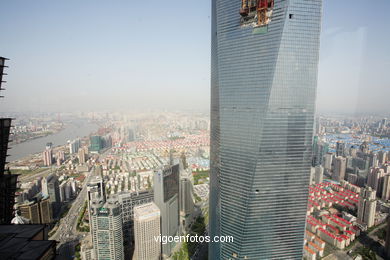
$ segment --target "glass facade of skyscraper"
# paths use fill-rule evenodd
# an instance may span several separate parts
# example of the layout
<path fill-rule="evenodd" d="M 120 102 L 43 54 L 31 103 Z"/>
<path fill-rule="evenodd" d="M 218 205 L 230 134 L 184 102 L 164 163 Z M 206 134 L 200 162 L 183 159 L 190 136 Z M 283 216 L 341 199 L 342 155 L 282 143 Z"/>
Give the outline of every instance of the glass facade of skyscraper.
<path fill-rule="evenodd" d="M 315 106 L 322 6 L 322 0 L 282 0 L 268 1 L 212 0 L 211 106 L 211 169 L 210 192 L 210 235 L 234 236 L 234 243 L 210 243 L 209 259 L 302 259 L 302 254 L 311 160 L 312 140 Z"/>

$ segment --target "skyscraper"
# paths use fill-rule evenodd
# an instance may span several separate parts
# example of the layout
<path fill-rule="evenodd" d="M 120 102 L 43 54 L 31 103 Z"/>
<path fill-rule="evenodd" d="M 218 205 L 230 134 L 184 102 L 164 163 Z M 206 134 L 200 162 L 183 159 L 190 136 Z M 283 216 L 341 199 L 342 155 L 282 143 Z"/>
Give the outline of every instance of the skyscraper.
<path fill-rule="evenodd" d="M 90 139 L 90 146 L 89 151 L 92 153 L 99 153 L 102 148 L 103 148 L 103 141 L 101 136 L 91 136 Z"/>
<path fill-rule="evenodd" d="M 122 217 L 120 205 L 116 200 L 107 200 L 107 203 L 102 200 L 93 200 L 91 204 L 91 232 L 93 240 L 93 245 L 97 259 L 98 260 L 108 259 L 115 260 L 120 260 L 124 259 L 122 224 Z"/>
<path fill-rule="evenodd" d="M 302 255 L 311 160 L 317 72 L 322 5 L 322 0 L 260 0 L 256 1 L 212 0 L 211 96 L 211 163 L 210 186 L 210 236 L 229 235 L 234 237 L 234 243 L 210 243 L 209 259 L 301 259 Z"/>
<path fill-rule="evenodd" d="M 337 156 L 339 157 L 336 157 L 334 165 L 334 171 L 332 175 L 332 179 L 340 182 L 340 181 L 345 179 L 346 169 L 346 158 L 341 156 Z"/>
<path fill-rule="evenodd" d="M 181 214 L 185 215 L 192 214 L 194 209 L 194 201 L 193 186 L 191 180 L 188 178 L 182 177 L 180 181 L 180 210 Z"/>
<path fill-rule="evenodd" d="M 159 236 L 161 231 L 160 228 L 160 211 L 158 207 L 153 203 L 148 203 L 134 207 L 134 222 L 135 244 L 135 250 L 133 259 L 140 260 L 156 260 L 160 259 L 161 249 L 161 242 L 154 239 Z"/>
<path fill-rule="evenodd" d="M 133 249 L 134 231 L 134 226 L 133 228 L 134 220 L 134 207 L 148 203 L 152 202 L 154 197 L 153 194 L 153 190 L 147 190 L 149 191 L 126 192 L 124 191 L 114 195 L 111 195 L 111 197 L 116 197 L 118 201 L 121 206 L 122 213 L 123 233 L 125 259 L 129 259 L 131 255 L 131 249 Z"/>
<path fill-rule="evenodd" d="M 160 210 L 161 216 L 161 235 L 166 236 L 174 236 L 178 235 L 179 229 L 179 164 L 166 166 L 162 169 L 156 171 L 154 178 L 154 202 Z M 162 253 L 163 257 L 168 257 L 170 256 L 175 245 L 174 241 L 162 245 Z"/>
<path fill-rule="evenodd" d="M 46 197 L 48 196 L 51 203 L 52 209 L 54 213 L 54 215 L 57 215 L 59 209 L 60 203 L 60 191 L 58 179 L 56 175 L 52 174 L 48 176 L 43 178 L 41 184 L 42 182 L 42 194 L 45 198 Z"/>

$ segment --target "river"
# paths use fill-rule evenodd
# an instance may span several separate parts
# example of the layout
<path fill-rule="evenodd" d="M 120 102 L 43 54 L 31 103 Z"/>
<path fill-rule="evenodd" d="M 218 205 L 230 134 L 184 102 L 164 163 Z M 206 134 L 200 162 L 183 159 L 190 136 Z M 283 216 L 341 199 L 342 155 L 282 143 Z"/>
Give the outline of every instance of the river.
<path fill-rule="evenodd" d="M 14 145 L 10 145 L 10 149 L 8 152 L 9 156 L 7 157 L 7 161 L 10 162 L 21 159 L 31 154 L 37 153 L 43 151 L 45 147 L 48 142 L 52 142 L 53 146 L 57 146 L 66 144 L 68 140 L 75 139 L 79 137 L 81 138 L 90 134 L 98 130 L 98 125 L 91 123 L 86 120 L 73 120 L 75 121 L 65 123 L 65 128 L 59 132 L 48 136 L 35 139 Z"/>

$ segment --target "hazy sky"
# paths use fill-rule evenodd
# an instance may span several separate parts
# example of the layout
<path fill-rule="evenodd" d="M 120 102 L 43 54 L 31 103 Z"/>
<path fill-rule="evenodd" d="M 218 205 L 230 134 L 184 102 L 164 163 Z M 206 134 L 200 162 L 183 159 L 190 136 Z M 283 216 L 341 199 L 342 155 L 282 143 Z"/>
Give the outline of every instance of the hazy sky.
<path fill-rule="evenodd" d="M 210 0 L 185 1 L 171 0 L 167 1 L 71 0 L 54 1 L 44 0 L 0 1 L 0 55 L 9 58 L 6 80 L 5 98 L 0 102 L 0 111 L 75 111 L 124 110 L 149 108 L 158 109 L 209 109 L 210 45 Z M 318 95 L 319 111 L 390 111 L 390 50 L 390 0 L 368 0 L 324 0 L 323 27 L 321 42 Z"/>

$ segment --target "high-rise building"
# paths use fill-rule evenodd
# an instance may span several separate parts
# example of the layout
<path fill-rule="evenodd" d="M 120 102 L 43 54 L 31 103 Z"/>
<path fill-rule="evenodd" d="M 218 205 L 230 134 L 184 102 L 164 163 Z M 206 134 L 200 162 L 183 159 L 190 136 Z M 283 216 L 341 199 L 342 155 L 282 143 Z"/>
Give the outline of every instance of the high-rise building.
<path fill-rule="evenodd" d="M 110 196 L 112 197 L 116 197 L 118 201 L 121 206 L 122 213 L 123 231 L 124 249 L 125 255 L 125 259 L 129 259 L 131 255 L 131 250 L 133 249 L 134 235 L 133 221 L 134 219 L 134 207 L 148 203 L 152 202 L 154 198 L 153 190 L 146 190 L 148 191 L 126 192 L 121 192 Z"/>
<path fill-rule="evenodd" d="M 314 148 L 313 155 L 313 166 L 315 166 L 322 165 L 324 160 L 324 156 L 329 150 L 329 146 L 327 143 L 321 142 L 316 142 L 318 143 L 314 146 L 312 147 Z"/>
<path fill-rule="evenodd" d="M 363 188 L 360 193 L 360 196 L 358 206 L 358 215 L 357 217 L 359 221 L 366 224 L 368 228 L 374 225 L 376 208 L 376 191 L 371 188 L 372 187 L 366 187 L 368 188 Z"/>
<path fill-rule="evenodd" d="M 349 152 L 350 156 L 354 158 L 355 157 L 357 156 L 357 151 L 358 151 L 356 147 L 352 146 L 351 148 L 350 146 Z"/>
<path fill-rule="evenodd" d="M 390 174 L 390 164 L 386 164 L 388 163 L 384 164 L 380 167 L 383 169 L 384 169 L 385 173 Z"/>
<path fill-rule="evenodd" d="M 17 207 L 20 212 L 20 215 L 25 218 L 29 220 L 30 220 L 31 224 L 41 224 L 40 217 L 39 203 L 38 203 L 34 201 L 29 201 Z"/>
<path fill-rule="evenodd" d="M 194 205 L 194 200 L 193 185 L 190 179 L 186 177 L 181 177 L 180 180 L 180 192 L 179 201 L 180 217 L 181 225 L 184 230 L 186 230 L 192 222 L 193 218 L 194 209 L 195 203 Z"/>
<path fill-rule="evenodd" d="M 367 172 L 369 168 L 370 163 L 369 158 L 370 157 L 365 157 L 367 158 L 353 158 L 352 164 L 353 168 L 357 168 L 365 172 Z"/>
<path fill-rule="evenodd" d="M 376 153 L 372 152 L 371 152 L 369 156 L 369 167 L 378 167 L 379 165 L 378 155 Z"/>
<path fill-rule="evenodd" d="M 346 159 L 346 168 L 349 169 L 353 169 L 353 157 L 351 156 L 347 156 Z"/>
<path fill-rule="evenodd" d="M 97 199 L 95 200 L 100 200 L 105 201 L 106 199 L 105 189 L 103 179 L 99 176 L 95 176 L 92 180 L 91 179 L 87 185 L 87 199 L 89 207 L 90 207 L 91 201 Z"/>
<path fill-rule="evenodd" d="M 118 202 L 114 200 L 108 200 L 105 202 L 102 200 L 93 200 L 91 203 L 91 217 L 90 215 L 91 223 L 91 231 L 96 260 L 123 260 L 124 258 L 123 241 L 121 208 Z"/>
<path fill-rule="evenodd" d="M 68 141 L 69 150 L 70 154 L 72 154 L 77 153 L 79 149 L 81 146 L 81 141 L 78 137 L 77 139 L 70 141 Z"/>
<path fill-rule="evenodd" d="M 327 169 L 325 170 L 330 171 L 332 167 L 333 158 L 333 154 L 328 152 L 328 154 L 327 152 L 324 156 L 324 169 Z"/>
<path fill-rule="evenodd" d="M 339 140 L 336 144 L 336 156 L 346 156 L 345 152 L 346 148 L 345 147 L 345 143 L 340 141 Z"/>
<path fill-rule="evenodd" d="M 382 198 L 384 200 L 389 200 L 390 198 L 390 175 L 388 174 L 383 177 L 383 181 Z"/>
<path fill-rule="evenodd" d="M 5 167 L 8 148 L 9 137 L 12 118 L 0 118 L 0 224 L 10 224 L 13 217 L 13 208 L 15 201 L 15 195 L 17 180 L 17 175 L 13 174 Z M 4 83 L 3 78 L 5 65 L 6 58 L 0 56 L 0 92 L 5 89 L 2 88 Z M 3 97 L 0 93 L 0 98 Z"/>
<path fill-rule="evenodd" d="M 154 181 L 154 202 L 160 210 L 161 216 L 161 236 L 174 236 L 178 235 L 179 229 L 179 164 L 166 166 L 155 172 Z M 166 258 L 170 256 L 175 245 L 174 241 L 162 245 L 162 256 Z"/>
<path fill-rule="evenodd" d="M 49 149 L 45 149 L 43 152 L 43 162 L 45 166 L 51 166 L 53 162 L 53 157 L 52 150 L 50 147 Z"/>
<path fill-rule="evenodd" d="M 334 165 L 334 170 L 332 175 L 332 179 L 339 182 L 345 179 L 346 169 L 346 158 L 341 156 L 337 156 L 339 157 L 336 157 Z"/>
<path fill-rule="evenodd" d="M 347 175 L 347 181 L 350 183 L 355 185 L 357 183 L 358 179 L 358 178 L 357 174 L 353 174 L 351 173 Z"/>
<path fill-rule="evenodd" d="M 87 153 L 86 149 L 87 151 L 87 147 L 82 147 L 84 148 L 80 148 L 78 152 L 79 164 L 83 164 L 86 163 L 88 151 Z"/>
<path fill-rule="evenodd" d="M 59 185 L 59 192 L 60 198 L 60 202 L 65 202 L 66 198 L 65 197 L 65 191 L 66 183 L 65 181 L 63 182 Z"/>
<path fill-rule="evenodd" d="M 91 205 L 93 200 L 101 201 L 105 201 L 106 200 L 104 183 L 103 180 L 100 176 L 95 176 L 94 178 L 87 183 L 87 201 L 88 207 L 87 205 L 89 216 L 89 223 L 91 223 Z"/>
<path fill-rule="evenodd" d="M 383 118 L 385 119 L 382 119 L 381 123 L 382 127 L 383 128 L 387 127 L 388 123 L 388 122 L 387 118 Z"/>
<path fill-rule="evenodd" d="M 194 209 L 194 201 L 193 186 L 191 180 L 187 178 L 181 178 L 180 183 L 180 212 L 184 214 L 185 215 L 192 214 Z"/>
<path fill-rule="evenodd" d="M 367 179 L 367 186 L 371 187 L 372 189 L 376 191 L 377 196 L 380 197 L 382 196 L 383 182 L 383 178 L 385 175 L 386 174 L 383 169 L 376 167 L 375 168 L 371 168 L 368 174 Z"/>
<path fill-rule="evenodd" d="M 387 160 L 388 154 L 387 152 L 383 151 L 379 151 L 378 154 L 378 161 L 380 165 L 385 164 Z"/>
<path fill-rule="evenodd" d="M 60 199 L 60 192 L 58 179 L 56 175 L 55 174 L 51 174 L 48 176 L 43 178 L 41 182 L 42 184 L 42 194 L 45 198 L 46 197 L 48 196 L 51 203 L 52 209 L 55 215 L 58 213 L 59 208 L 61 200 Z"/>
<path fill-rule="evenodd" d="M 368 141 L 364 141 L 359 147 L 360 151 L 364 154 L 368 154 L 370 150 L 369 151 L 369 146 L 367 142 Z"/>
<path fill-rule="evenodd" d="M 210 195 L 210 236 L 234 235 L 234 243 L 210 243 L 209 259 L 302 259 L 303 247 L 310 168 L 311 164 L 313 128 L 321 20 L 322 0 L 316 0 L 260 0 L 256 1 L 212 0 L 211 94 Z"/>
<path fill-rule="evenodd" d="M 161 242 L 155 239 L 161 234 L 160 223 L 160 211 L 158 207 L 153 203 L 149 203 L 134 207 L 134 226 L 135 242 L 134 259 L 139 260 L 159 260 L 161 253 Z"/>
<path fill-rule="evenodd" d="M 315 183 L 318 184 L 319 184 L 323 182 L 323 178 L 324 168 L 320 165 L 319 165 L 315 167 Z"/>
<path fill-rule="evenodd" d="M 56 157 L 57 165 L 60 166 L 61 164 L 65 159 L 65 155 L 64 151 L 61 150 L 57 152 Z"/>
<path fill-rule="evenodd" d="M 40 215 L 41 224 L 48 224 L 52 222 L 52 218 L 53 214 L 50 200 L 48 199 L 50 198 L 42 198 L 39 203 Z"/>
<path fill-rule="evenodd" d="M 89 151 L 92 153 L 99 153 L 102 148 L 103 150 L 103 141 L 101 136 L 91 136 L 90 139 L 90 146 Z"/>
<path fill-rule="evenodd" d="M 52 214 L 51 203 L 48 197 L 43 197 L 40 195 L 35 196 L 32 201 L 28 201 L 22 204 L 18 205 L 18 209 L 20 213 L 21 216 L 27 219 L 29 219 L 32 224 L 50 224 L 52 221 Z"/>

